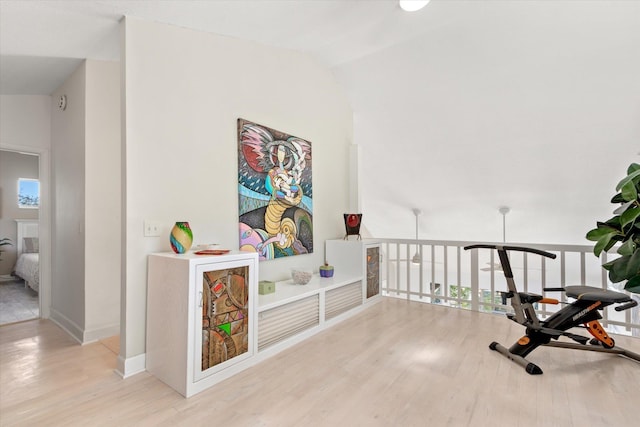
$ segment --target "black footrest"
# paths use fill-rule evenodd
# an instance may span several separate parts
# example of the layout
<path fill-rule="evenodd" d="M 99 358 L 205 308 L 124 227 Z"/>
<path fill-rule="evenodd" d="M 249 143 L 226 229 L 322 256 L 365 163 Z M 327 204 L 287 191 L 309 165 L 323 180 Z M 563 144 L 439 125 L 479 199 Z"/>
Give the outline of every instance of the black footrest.
<path fill-rule="evenodd" d="M 590 338 L 579 335 L 568 333 L 563 334 L 566 336 L 581 344 L 586 344 L 589 342 Z"/>

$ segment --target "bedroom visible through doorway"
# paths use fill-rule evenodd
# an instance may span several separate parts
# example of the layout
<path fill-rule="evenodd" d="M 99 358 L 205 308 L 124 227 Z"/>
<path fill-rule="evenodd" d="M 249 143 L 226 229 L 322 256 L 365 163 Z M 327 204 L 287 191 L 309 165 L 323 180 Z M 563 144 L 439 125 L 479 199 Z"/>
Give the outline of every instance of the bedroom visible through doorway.
<path fill-rule="evenodd" d="M 0 325 L 35 319 L 39 318 L 39 294 L 25 285 L 23 280 L 13 277 L 2 276 L 0 279 Z"/>
<path fill-rule="evenodd" d="M 0 325 L 40 318 L 40 259 L 39 240 L 40 200 L 39 187 L 40 159 L 38 154 L 2 149 L 0 153 L 0 237 L 6 244 L 0 247 Z"/>

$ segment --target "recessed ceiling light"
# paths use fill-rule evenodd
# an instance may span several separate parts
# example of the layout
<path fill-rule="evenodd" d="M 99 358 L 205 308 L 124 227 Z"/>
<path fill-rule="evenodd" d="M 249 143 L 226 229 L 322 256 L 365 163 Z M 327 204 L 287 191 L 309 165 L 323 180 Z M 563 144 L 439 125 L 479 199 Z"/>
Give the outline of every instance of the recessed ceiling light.
<path fill-rule="evenodd" d="M 404 11 L 411 12 L 419 10 L 426 6 L 429 2 L 431 0 L 399 0 L 399 5 Z"/>

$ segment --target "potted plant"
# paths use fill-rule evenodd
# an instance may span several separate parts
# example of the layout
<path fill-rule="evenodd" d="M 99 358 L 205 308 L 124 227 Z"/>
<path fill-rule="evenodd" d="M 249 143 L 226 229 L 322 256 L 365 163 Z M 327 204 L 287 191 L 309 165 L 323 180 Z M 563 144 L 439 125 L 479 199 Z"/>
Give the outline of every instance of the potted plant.
<path fill-rule="evenodd" d="M 589 231 L 586 236 L 588 240 L 596 242 L 593 251 L 595 256 L 599 257 L 603 251 L 609 251 L 615 244 L 620 243 L 616 253 L 621 256 L 611 261 L 607 262 L 602 266 L 609 272 L 609 279 L 614 283 L 626 281 L 624 289 L 633 293 L 640 293 L 640 165 L 632 162 L 627 171 L 627 176 L 620 181 L 616 187 L 617 194 L 611 199 L 611 203 L 621 206 L 614 210 L 614 217 L 604 222 L 597 222 L 597 227 Z"/>
<path fill-rule="evenodd" d="M 8 238 L 3 238 L 1 239 L 0 240 L 0 247 L 10 245 L 12 245 L 11 240 Z M 1 259 L 1 255 L 3 251 L 4 250 L 0 249 L 0 261 Z"/>

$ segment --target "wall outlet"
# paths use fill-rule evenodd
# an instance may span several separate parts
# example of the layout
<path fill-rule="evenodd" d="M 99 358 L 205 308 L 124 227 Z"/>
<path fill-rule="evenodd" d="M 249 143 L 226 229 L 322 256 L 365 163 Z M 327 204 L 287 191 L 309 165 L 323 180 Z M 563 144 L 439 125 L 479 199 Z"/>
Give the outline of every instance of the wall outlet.
<path fill-rule="evenodd" d="M 161 235 L 161 222 L 158 221 L 146 220 L 144 222 L 144 236 L 147 237 L 156 237 Z"/>

